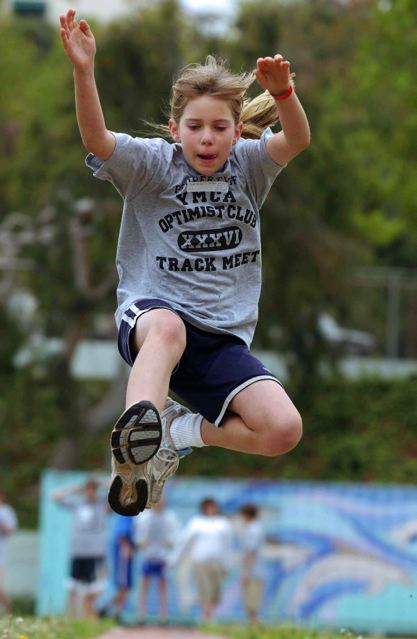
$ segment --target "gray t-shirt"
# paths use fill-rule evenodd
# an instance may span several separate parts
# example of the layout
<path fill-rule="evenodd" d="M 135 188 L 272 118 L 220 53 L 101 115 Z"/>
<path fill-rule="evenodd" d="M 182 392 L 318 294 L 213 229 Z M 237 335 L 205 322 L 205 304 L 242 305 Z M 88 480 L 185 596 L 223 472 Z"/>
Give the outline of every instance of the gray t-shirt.
<path fill-rule="evenodd" d="M 85 161 L 97 178 L 110 181 L 124 199 L 124 204 L 116 260 L 119 279 L 116 321 L 119 326 L 124 313 L 133 302 L 145 298 L 158 298 L 167 302 L 192 324 L 209 331 L 231 333 L 241 338 L 250 346 L 257 321 L 261 281 L 260 209 L 274 180 L 282 168 L 271 159 L 266 149 L 266 140 L 273 133 L 268 129 L 259 140 L 240 139 L 234 146 L 222 170 L 210 177 L 199 174 L 186 162 L 180 143 L 171 144 L 160 138 L 148 139 L 134 138 L 126 134 L 116 133 L 116 147 L 111 157 L 104 162 L 90 154 Z"/>
<path fill-rule="evenodd" d="M 73 515 L 70 539 L 70 553 L 71 557 L 84 558 L 101 558 L 105 556 L 107 547 L 108 529 L 107 516 L 108 518 L 107 505 L 107 501 L 105 497 L 98 497 L 96 501 L 92 501 L 88 500 L 82 495 L 73 494 L 62 497 L 59 503 L 63 506 L 73 511 Z"/>

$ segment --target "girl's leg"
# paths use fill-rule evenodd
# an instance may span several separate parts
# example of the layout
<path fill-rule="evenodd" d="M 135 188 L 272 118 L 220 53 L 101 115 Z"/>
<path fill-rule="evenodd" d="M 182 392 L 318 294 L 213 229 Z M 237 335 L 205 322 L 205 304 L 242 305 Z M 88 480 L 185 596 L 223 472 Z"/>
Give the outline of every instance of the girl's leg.
<path fill-rule="evenodd" d="M 166 623 L 168 615 L 167 587 L 166 577 L 162 574 L 158 579 L 159 595 L 159 623 Z"/>
<path fill-rule="evenodd" d="M 121 587 L 117 592 L 113 600 L 113 605 L 115 606 L 117 615 L 122 613 L 128 597 L 129 593 L 129 589 L 126 587 Z"/>
<path fill-rule="evenodd" d="M 147 605 L 150 586 L 150 577 L 146 575 L 142 578 L 141 586 L 140 584 L 140 590 L 138 604 L 138 617 L 140 622 L 145 622 L 147 615 Z"/>
<path fill-rule="evenodd" d="M 302 421 L 299 413 L 282 387 L 272 380 L 260 380 L 250 385 L 238 393 L 232 401 L 229 408 L 235 415 L 228 416 L 220 428 L 203 419 L 201 427 L 201 435 L 205 444 L 241 452 L 257 454 L 267 456 L 276 456 L 286 453 L 296 446 L 302 436 Z"/>
<path fill-rule="evenodd" d="M 134 343 L 137 355 L 130 373 L 126 394 L 126 408 L 141 400 L 151 401 L 160 412 L 164 409 L 166 398 L 168 394 L 169 382 L 171 374 L 183 354 L 186 344 L 186 333 L 184 324 L 180 317 L 170 310 L 158 308 L 149 311 L 140 316 L 136 323 L 134 338 Z"/>
<path fill-rule="evenodd" d="M 95 603 L 97 598 L 97 593 L 88 593 L 84 595 L 83 606 L 84 617 L 87 618 L 93 619 L 97 618 L 97 612 L 95 607 Z"/>
<path fill-rule="evenodd" d="M 177 314 L 164 308 L 155 308 L 139 316 L 136 322 L 133 334 L 130 335 L 133 364 L 129 377 L 126 394 L 126 410 L 116 423 L 111 435 L 112 459 L 112 477 L 108 498 L 110 505 L 114 511 L 122 515 L 136 515 L 145 508 L 151 495 L 152 487 L 149 482 L 149 470 L 147 463 L 158 450 L 161 434 L 161 426 L 160 415 L 164 410 L 171 374 L 183 354 L 186 344 L 186 330 L 183 322 Z"/>
<path fill-rule="evenodd" d="M 68 594 L 67 605 L 67 613 L 69 618 L 74 618 L 78 616 L 78 605 L 79 597 L 77 589 L 77 586 L 72 586 Z"/>
<path fill-rule="evenodd" d="M 281 385 L 272 379 L 257 380 L 238 393 L 232 401 L 229 407 L 234 414 L 227 416 L 220 428 L 198 415 L 189 413 L 178 417 L 169 424 L 170 437 L 176 450 L 191 447 L 205 445 L 215 446 L 241 452 L 273 457 L 284 454 L 296 446 L 302 436 L 302 421 L 300 415 Z M 152 488 L 155 503 L 161 494 L 165 480 L 175 472 L 176 466 L 170 472 L 168 462 L 162 462 L 162 468 L 155 469 L 155 457 L 150 461 Z"/>
<path fill-rule="evenodd" d="M 0 615 L 3 609 L 5 613 L 11 614 L 11 603 L 9 598 L 4 588 L 3 584 L 4 576 L 4 572 L 2 566 L 0 566 Z"/>
<path fill-rule="evenodd" d="M 214 611 L 214 607 L 212 603 L 205 603 L 203 606 L 203 621 L 209 624 L 212 620 Z"/>

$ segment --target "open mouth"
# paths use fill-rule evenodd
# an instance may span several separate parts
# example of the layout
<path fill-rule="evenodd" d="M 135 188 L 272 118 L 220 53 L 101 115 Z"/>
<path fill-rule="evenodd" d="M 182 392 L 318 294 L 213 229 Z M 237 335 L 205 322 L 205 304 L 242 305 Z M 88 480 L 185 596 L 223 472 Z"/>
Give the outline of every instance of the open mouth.
<path fill-rule="evenodd" d="M 200 160 L 208 162 L 211 161 L 215 160 L 217 157 L 217 155 L 215 154 L 198 154 L 197 156 Z"/>

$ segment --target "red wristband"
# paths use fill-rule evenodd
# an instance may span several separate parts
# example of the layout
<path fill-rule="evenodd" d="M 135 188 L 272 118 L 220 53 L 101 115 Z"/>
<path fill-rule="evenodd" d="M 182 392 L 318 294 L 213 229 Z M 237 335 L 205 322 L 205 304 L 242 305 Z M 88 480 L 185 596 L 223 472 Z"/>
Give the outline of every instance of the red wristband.
<path fill-rule="evenodd" d="M 293 86 L 291 83 L 289 87 L 284 93 L 277 95 L 270 95 L 276 100 L 284 100 L 286 99 L 292 94 L 293 90 Z"/>

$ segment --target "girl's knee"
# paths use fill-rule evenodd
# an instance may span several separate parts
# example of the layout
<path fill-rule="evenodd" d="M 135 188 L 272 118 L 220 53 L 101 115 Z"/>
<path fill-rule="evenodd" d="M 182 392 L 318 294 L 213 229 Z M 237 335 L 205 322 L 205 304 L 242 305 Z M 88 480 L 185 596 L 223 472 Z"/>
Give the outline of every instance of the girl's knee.
<path fill-rule="evenodd" d="M 157 334 L 159 339 L 169 346 L 174 345 L 184 350 L 186 345 L 186 331 L 184 323 L 180 317 L 172 312 L 168 312 L 161 321 L 161 318 L 156 324 L 154 328 Z"/>
<path fill-rule="evenodd" d="M 302 436 L 302 420 L 300 414 L 295 409 L 291 413 L 284 418 L 266 425 L 260 436 L 260 454 L 271 457 L 278 456 L 287 453 L 297 446 Z"/>
<path fill-rule="evenodd" d="M 152 318 L 145 340 L 157 340 L 168 351 L 174 351 L 182 354 L 186 346 L 186 331 L 184 322 L 178 315 L 171 311 L 163 309 L 158 309 L 159 312 L 155 312 Z"/>

